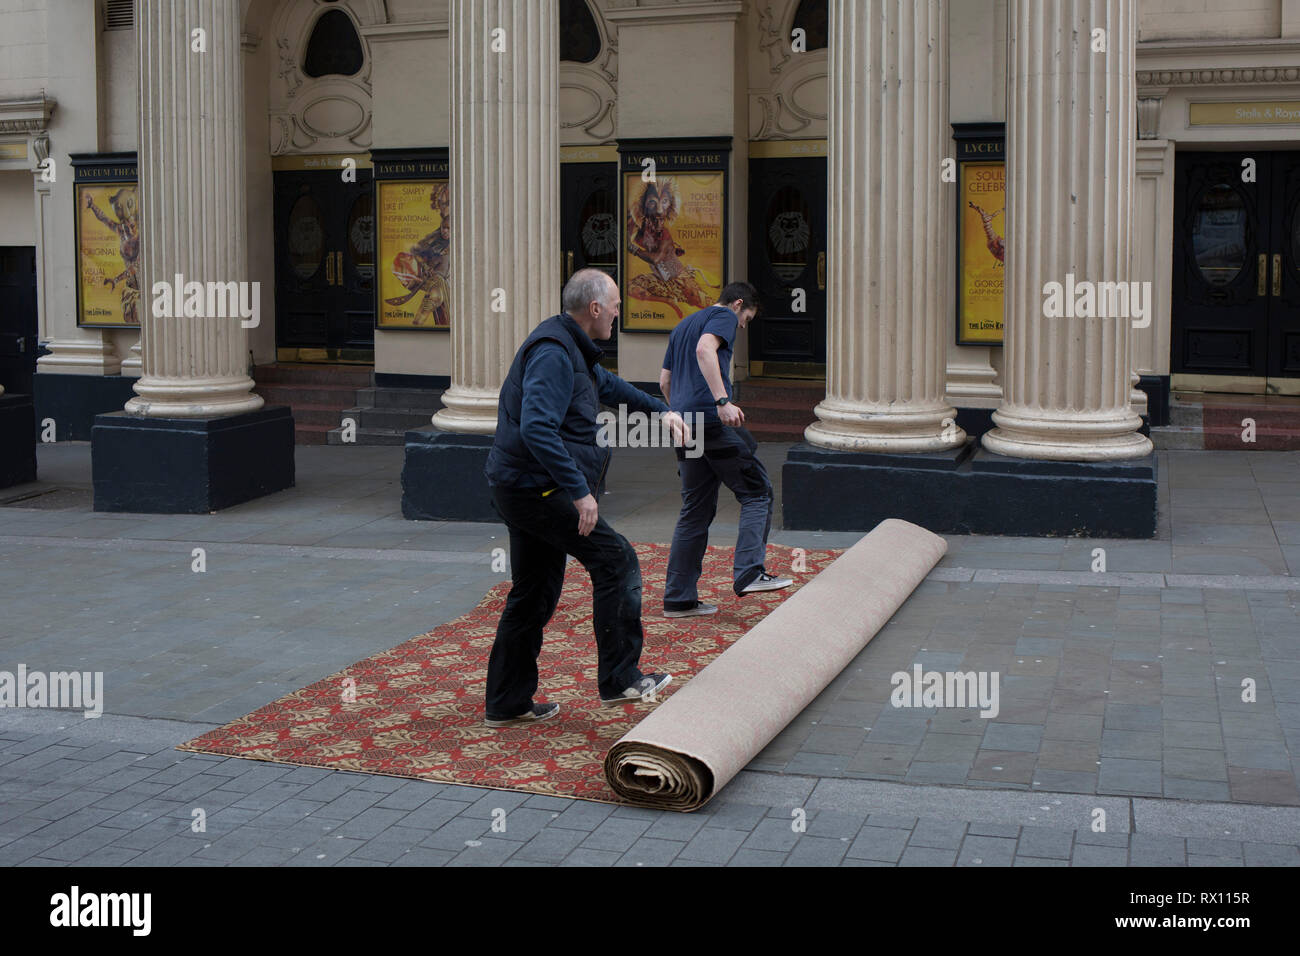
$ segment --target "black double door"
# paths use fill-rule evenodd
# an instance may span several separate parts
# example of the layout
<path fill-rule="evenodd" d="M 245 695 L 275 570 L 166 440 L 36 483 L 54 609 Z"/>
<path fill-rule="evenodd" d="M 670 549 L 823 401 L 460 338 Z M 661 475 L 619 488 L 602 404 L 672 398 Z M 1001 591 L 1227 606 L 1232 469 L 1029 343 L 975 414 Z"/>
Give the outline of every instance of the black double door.
<path fill-rule="evenodd" d="M 6 394 L 31 394 L 36 366 L 38 343 L 35 254 L 35 248 L 30 246 L 0 247 L 0 384 Z"/>
<path fill-rule="evenodd" d="M 618 217 L 618 172 L 616 163 L 566 163 L 561 165 L 561 285 L 578 269 L 593 267 L 606 272 L 618 282 L 618 266 L 620 232 Z M 607 359 L 616 359 L 618 326 L 616 321 L 610 340 L 596 342 L 605 350 Z"/>
<path fill-rule="evenodd" d="M 1179 153 L 1175 165 L 1176 200 L 1173 274 L 1171 370 L 1175 373 L 1236 376 L 1271 379 L 1300 378 L 1300 152 L 1245 152 Z M 1253 160 L 1253 182 L 1242 180 L 1250 165 L 1244 160 Z"/>
<path fill-rule="evenodd" d="M 827 159 L 815 158 L 757 158 L 749 161 L 748 281 L 758 289 L 764 308 L 749 328 L 750 363 L 762 362 L 763 374 L 816 373 L 826 360 L 826 294 Z"/>
<path fill-rule="evenodd" d="M 278 350 L 297 351 L 300 359 L 373 361 L 376 266 L 374 198 L 370 171 L 357 169 L 355 182 L 344 182 L 340 171 L 279 171 L 275 172 L 276 330 Z"/>

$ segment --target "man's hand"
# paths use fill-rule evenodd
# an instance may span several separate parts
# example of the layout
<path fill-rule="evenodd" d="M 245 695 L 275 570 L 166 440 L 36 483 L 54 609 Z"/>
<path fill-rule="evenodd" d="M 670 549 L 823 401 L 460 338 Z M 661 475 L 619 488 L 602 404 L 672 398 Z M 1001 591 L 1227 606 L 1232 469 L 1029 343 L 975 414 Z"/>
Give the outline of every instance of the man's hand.
<path fill-rule="evenodd" d="M 668 425 L 675 446 L 685 446 L 690 440 L 689 428 L 678 413 L 670 411 L 662 416 L 662 421 Z"/>
<path fill-rule="evenodd" d="M 731 427 L 738 427 L 744 423 L 745 419 L 743 411 L 734 403 L 729 402 L 718 408 L 718 414 L 722 423 Z"/>
<path fill-rule="evenodd" d="M 594 528 L 598 519 L 598 509 L 595 497 L 591 493 L 574 502 L 579 515 L 578 532 L 581 536 L 588 536 Z"/>

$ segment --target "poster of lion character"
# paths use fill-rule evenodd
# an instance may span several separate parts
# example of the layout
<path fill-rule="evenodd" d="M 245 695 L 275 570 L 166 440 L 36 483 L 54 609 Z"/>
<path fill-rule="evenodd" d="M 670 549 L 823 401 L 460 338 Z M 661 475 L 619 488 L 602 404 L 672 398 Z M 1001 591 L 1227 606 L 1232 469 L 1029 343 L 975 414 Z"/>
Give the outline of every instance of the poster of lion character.
<path fill-rule="evenodd" d="M 450 191 L 448 180 L 424 180 L 420 181 L 382 181 L 377 184 L 380 209 L 379 252 L 380 272 L 380 305 L 378 327 L 383 328 L 425 328 L 446 329 L 450 327 Z"/>
<path fill-rule="evenodd" d="M 139 326 L 141 302 L 139 279 L 140 232 L 136 184 L 119 182 L 107 184 L 82 183 L 76 186 L 78 270 L 78 326 Z"/>
<path fill-rule="evenodd" d="M 724 174 L 721 170 L 695 173 L 677 172 L 644 179 L 640 172 L 624 172 L 625 225 L 623 325 L 624 329 L 669 331 L 684 317 L 715 302 L 722 289 L 724 261 Z"/>

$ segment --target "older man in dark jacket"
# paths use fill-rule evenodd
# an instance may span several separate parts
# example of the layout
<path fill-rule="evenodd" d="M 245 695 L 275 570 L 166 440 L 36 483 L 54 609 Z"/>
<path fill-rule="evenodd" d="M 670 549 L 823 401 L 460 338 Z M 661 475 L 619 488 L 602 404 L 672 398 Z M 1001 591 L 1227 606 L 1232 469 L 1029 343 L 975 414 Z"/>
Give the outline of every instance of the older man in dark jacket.
<path fill-rule="evenodd" d="M 494 727 L 549 718 L 558 713 L 559 704 L 534 701 L 543 631 L 554 612 L 562 589 L 567 555 L 572 554 L 589 572 L 593 586 L 594 625 L 598 656 L 598 688 L 602 704 L 618 704 L 652 695 L 672 680 L 668 674 L 644 674 L 637 668 L 643 645 L 640 568 L 634 548 L 599 516 L 595 494 L 609 464 L 610 450 L 598 443 L 600 403 L 662 416 L 679 442 L 687 438 L 683 421 L 664 404 L 598 365 L 602 351 L 592 340 L 609 338 L 619 309 L 619 288 L 607 274 L 593 268 L 576 272 L 562 291 L 563 313 L 544 320 L 520 345 L 500 392 L 497 430 L 485 469 L 495 508 L 509 529 L 512 586 L 489 659 L 486 693 L 486 723 Z"/>

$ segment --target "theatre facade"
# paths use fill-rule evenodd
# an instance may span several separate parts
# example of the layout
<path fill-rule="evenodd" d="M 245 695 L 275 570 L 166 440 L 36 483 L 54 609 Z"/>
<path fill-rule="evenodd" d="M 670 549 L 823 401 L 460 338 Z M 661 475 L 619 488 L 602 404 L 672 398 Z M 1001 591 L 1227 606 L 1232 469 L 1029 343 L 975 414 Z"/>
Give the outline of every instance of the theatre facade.
<path fill-rule="evenodd" d="M 789 528 L 868 528 L 883 516 L 905 517 L 942 532 L 1148 536 L 1155 532 L 1156 461 L 1152 451 L 1181 395 L 1300 396 L 1300 0 L 473 0 L 0 0 L 0 487 L 32 480 L 39 441 L 91 440 L 97 510 L 210 511 L 293 484 L 293 442 L 403 442 L 406 516 L 492 519 L 478 476 L 496 420 L 496 389 L 526 331 L 557 309 L 564 279 L 586 265 L 607 270 L 621 285 L 622 315 L 604 361 L 633 383 L 656 383 L 669 328 L 738 278 L 758 286 L 764 311 L 737 339 L 733 377 L 757 438 L 796 441 L 783 463 L 782 521 Z"/>

